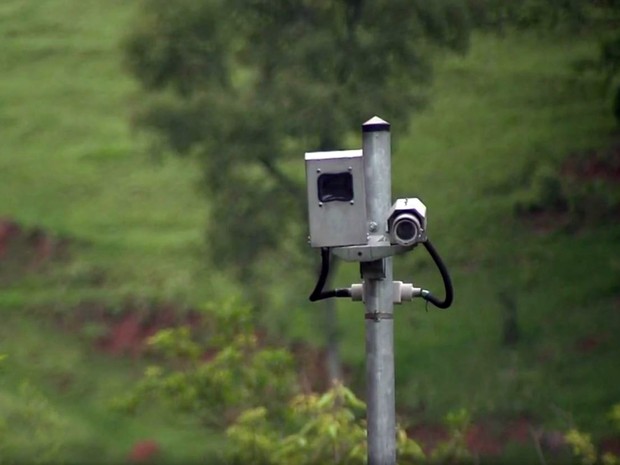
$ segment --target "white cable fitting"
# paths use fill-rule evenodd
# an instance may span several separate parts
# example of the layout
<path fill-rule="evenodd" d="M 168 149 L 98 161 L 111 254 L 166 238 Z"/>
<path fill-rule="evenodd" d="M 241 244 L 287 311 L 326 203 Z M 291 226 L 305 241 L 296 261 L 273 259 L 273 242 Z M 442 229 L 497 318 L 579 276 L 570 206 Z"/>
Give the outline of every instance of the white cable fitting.
<path fill-rule="evenodd" d="M 400 281 L 393 281 L 393 304 L 401 304 L 402 302 L 411 301 L 416 297 L 420 297 L 423 289 L 414 287 L 411 283 L 404 283 Z M 365 301 L 363 294 L 363 284 L 356 283 L 358 284 L 352 284 L 350 288 L 351 294 L 352 301 Z"/>
<path fill-rule="evenodd" d="M 364 301 L 363 296 L 363 284 L 362 284 L 356 283 L 358 284 L 352 284 L 350 288 L 351 293 L 351 297 L 353 301 Z"/>

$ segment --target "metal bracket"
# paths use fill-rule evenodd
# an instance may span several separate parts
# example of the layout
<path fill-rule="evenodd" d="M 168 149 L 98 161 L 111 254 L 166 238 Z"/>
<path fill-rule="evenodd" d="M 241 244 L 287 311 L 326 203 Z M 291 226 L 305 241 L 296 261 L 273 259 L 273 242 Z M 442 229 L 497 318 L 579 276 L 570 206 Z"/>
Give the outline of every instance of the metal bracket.
<path fill-rule="evenodd" d="M 368 262 L 360 262 L 360 274 L 362 279 L 369 279 L 382 280 L 386 278 L 385 269 L 385 259 L 381 259 Z"/>
<path fill-rule="evenodd" d="M 331 249 L 334 254 L 343 260 L 354 262 L 369 262 L 378 260 L 395 255 L 404 253 L 411 250 L 416 246 L 403 246 L 391 244 L 388 238 L 383 235 L 370 235 L 368 238 L 368 243 L 364 245 L 359 245 L 340 247 L 335 247 Z"/>

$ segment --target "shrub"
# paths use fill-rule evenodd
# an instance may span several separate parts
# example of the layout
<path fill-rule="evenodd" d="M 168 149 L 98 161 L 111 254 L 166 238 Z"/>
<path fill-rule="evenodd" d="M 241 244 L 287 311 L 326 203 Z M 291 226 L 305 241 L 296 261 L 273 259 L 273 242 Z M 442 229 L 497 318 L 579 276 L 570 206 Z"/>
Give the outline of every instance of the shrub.
<path fill-rule="evenodd" d="M 573 453 L 582 465 L 620 465 L 620 457 L 612 453 L 599 450 L 592 441 L 591 435 L 580 431 L 575 428 L 571 428 L 565 435 L 565 440 L 571 448 Z M 615 430 L 620 433 L 620 403 L 616 403 L 611 409 L 609 416 Z"/>

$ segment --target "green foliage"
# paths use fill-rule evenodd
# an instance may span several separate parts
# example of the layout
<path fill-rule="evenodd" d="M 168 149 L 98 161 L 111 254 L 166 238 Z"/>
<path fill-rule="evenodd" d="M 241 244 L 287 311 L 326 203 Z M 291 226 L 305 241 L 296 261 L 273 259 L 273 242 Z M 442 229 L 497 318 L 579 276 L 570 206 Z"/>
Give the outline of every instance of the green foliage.
<path fill-rule="evenodd" d="M 590 434 L 581 431 L 575 428 L 571 428 L 566 433 L 564 437 L 568 445 L 570 446 L 573 453 L 579 460 L 582 465 L 593 465 L 597 464 L 604 465 L 620 465 L 620 458 L 613 453 L 600 451 L 595 445 Z M 616 432 L 620 433 L 620 403 L 613 405 L 608 415 Z"/>
<path fill-rule="evenodd" d="M 35 464 L 66 463 L 69 452 L 83 440 L 79 431 L 64 418 L 50 403 L 46 397 L 29 383 L 23 382 L 20 387 L 18 394 L 13 398 L 4 393 L 0 394 L 0 410 L 2 414 L 0 418 L 0 463 L 31 463 Z"/>
<path fill-rule="evenodd" d="M 282 407 L 282 400 L 287 398 L 295 391 L 295 384 L 292 357 L 286 350 L 261 346 L 256 335 L 246 323 L 250 308 L 232 303 L 219 306 L 221 318 L 214 315 L 215 322 L 210 325 L 211 329 L 199 334 L 203 341 L 198 342 L 189 327 L 167 329 L 160 331 L 150 339 L 149 343 L 157 353 L 163 354 L 167 363 L 148 367 L 143 378 L 129 395 L 117 400 L 117 406 L 132 410 L 152 399 L 159 400 L 174 408 L 198 416 L 204 425 L 223 426 L 233 420 L 239 411 L 257 405 L 265 405 L 273 415 L 279 415 Z M 219 328 L 229 328 L 220 332 Z M 230 332 L 232 328 L 239 332 Z"/>
<path fill-rule="evenodd" d="M 613 101 L 613 112 L 616 119 L 616 120 L 620 122 L 620 84 L 616 89 Z"/>
<path fill-rule="evenodd" d="M 620 84 L 618 77 L 620 74 L 620 34 L 617 34 L 601 42 L 600 50 L 600 59 L 599 64 L 608 82 L 613 89 L 612 106 L 612 110 L 617 123 L 620 124 Z M 616 14 L 620 15 L 620 6 L 618 6 Z"/>
<path fill-rule="evenodd" d="M 228 428 L 227 434 L 232 443 L 231 452 L 231 462 L 237 464 L 250 463 L 269 465 L 284 465 L 292 463 L 303 465 L 315 465 L 327 463 L 339 465 L 354 465 L 366 463 L 366 431 L 363 419 L 366 407 L 351 391 L 339 383 L 323 394 L 305 394 L 296 396 L 288 403 L 284 420 L 277 423 L 268 421 L 267 410 L 262 406 L 243 412 L 234 424 Z M 401 464 L 420 463 L 424 458 L 424 454 L 420 446 L 408 437 L 403 429 L 399 427 L 396 432 L 397 436 L 398 460 Z"/>
<path fill-rule="evenodd" d="M 620 72 L 620 35 L 616 35 L 602 41 L 600 47 L 600 64 L 606 74 L 610 78 L 614 76 Z"/>
<path fill-rule="evenodd" d="M 466 439 L 466 432 L 471 423 L 471 416 L 465 407 L 457 410 L 449 412 L 445 418 L 445 424 L 447 425 L 449 433 L 448 439 L 438 444 L 431 454 L 430 461 L 436 463 L 467 463 L 471 458 Z"/>
<path fill-rule="evenodd" d="M 87 463 L 97 457 L 97 463 L 114 465 L 125 462 L 127 455 L 135 444 L 145 439 L 152 439 L 160 445 L 165 463 L 190 463 L 219 449 L 223 434 L 187 422 L 158 405 L 145 406 L 136 418 L 120 414 L 110 409 L 110 398 L 124 394 L 133 387 L 147 361 L 116 358 L 99 352 L 79 334 L 72 333 L 50 324 L 46 319 L 19 312 L 3 310 L 3 324 L 0 330 L 1 352 L 9 355 L 0 363 L 0 415 L 3 425 L 0 435 L 0 463 L 12 464 L 17 463 Z"/>
<path fill-rule="evenodd" d="M 569 199 L 572 216 L 575 222 L 580 219 L 591 222 L 604 222 L 614 221 L 614 217 L 620 206 L 620 189 L 612 183 L 600 179 L 598 180 L 584 181 L 576 180 L 568 184 L 570 191 Z"/>
<path fill-rule="evenodd" d="M 582 433 L 575 429 L 571 429 L 565 434 L 565 439 L 572 448 L 573 453 L 580 458 L 581 463 L 584 465 L 595 465 L 597 457 L 596 451 L 591 439 L 591 435 Z"/>
<path fill-rule="evenodd" d="M 575 28 L 582 26 L 585 18 L 585 11 L 588 6 L 586 1 L 582 0 L 528 0 L 516 2 L 501 0 L 467 0 L 475 24 L 479 27 L 504 32 L 507 27 L 515 27 L 521 29 L 543 29 L 554 28 L 565 25 Z"/>
<path fill-rule="evenodd" d="M 562 212 L 566 211 L 568 202 L 564 190 L 561 179 L 556 169 L 548 164 L 542 164 L 535 169 L 532 175 L 527 190 L 519 191 L 515 196 L 515 212 L 519 214 L 527 213 L 554 212 Z"/>
<path fill-rule="evenodd" d="M 612 113 L 617 121 L 620 125 L 620 83 L 619 79 L 620 73 L 620 35 L 617 30 L 616 24 L 620 18 L 620 4 L 616 1 L 598 2 L 594 11 L 594 24 L 599 26 L 604 25 L 608 25 L 601 28 L 603 37 L 600 41 L 598 49 L 598 57 L 583 60 L 578 63 L 581 70 L 594 70 L 603 75 L 606 82 L 606 86 L 611 92 L 611 99 Z"/>
<path fill-rule="evenodd" d="M 303 465 L 316 465 L 326 463 L 341 465 L 360 465 L 366 463 L 367 456 L 366 427 L 364 419 L 366 405 L 341 383 L 337 383 L 324 394 L 305 394 L 297 395 L 289 401 L 284 418 L 276 422 L 270 421 L 265 407 L 257 407 L 243 412 L 234 424 L 227 429 L 227 435 L 231 442 L 230 458 L 234 464 L 253 463 L 265 465 L 284 465 L 292 463 Z M 406 431 L 399 425 L 396 430 L 398 464 L 443 463 L 467 463 L 472 458 L 465 443 L 465 432 L 470 422 L 469 414 L 465 409 L 448 414 L 446 420 L 449 430 L 449 438 L 438 444 L 430 456 L 425 455 L 419 444 L 407 436 Z"/>
<path fill-rule="evenodd" d="M 148 367 L 142 379 L 130 395 L 116 400 L 116 406 L 126 410 L 135 410 L 139 405 L 155 400 L 199 418 L 203 425 L 227 426 L 226 433 L 229 440 L 228 459 L 235 464 L 282 465 L 292 463 L 307 465 L 330 463 L 345 465 L 366 463 L 366 430 L 365 419 L 366 405 L 340 382 L 323 394 L 308 393 L 300 394 L 290 353 L 284 349 L 260 347 L 249 322 L 250 309 L 230 301 L 225 305 L 219 305 L 205 333 L 193 334 L 189 327 L 162 330 L 150 339 L 150 345 L 165 357 L 165 363 Z M 440 463 L 450 460 L 464 461 L 469 458 L 464 439 L 469 420 L 467 411 L 461 410 L 448 415 L 447 420 L 451 433 L 449 440 L 439 446 L 430 457 L 426 457 L 418 444 L 409 438 L 403 428 L 398 427 L 396 433 L 399 463 L 410 464 L 425 461 Z M 214 328 L 236 328 L 223 337 Z"/>
<path fill-rule="evenodd" d="M 620 403 L 616 403 L 612 408 L 609 413 L 609 418 L 612 423 L 615 430 L 620 431 Z"/>
<path fill-rule="evenodd" d="M 539 214 L 564 215 L 574 226 L 583 227 L 584 222 L 593 223 L 603 223 L 613 218 L 620 207 L 620 189 L 615 178 L 619 161 L 616 145 L 600 152 L 588 151 L 563 160 L 563 166 L 559 169 L 548 163 L 541 163 L 527 170 L 530 174 L 525 187 L 519 188 L 512 194 L 514 211 L 519 215 Z"/>
<path fill-rule="evenodd" d="M 341 386 L 337 386 L 323 395 L 301 395 L 294 398 L 286 408 L 286 424 L 269 422 L 267 416 L 267 410 L 262 406 L 243 412 L 232 426 L 228 428 L 227 434 L 232 444 L 231 452 L 233 463 L 256 463 L 273 464 L 298 463 L 302 464 L 327 463 L 361 463 L 365 458 L 365 430 L 356 417 L 350 401 L 352 393 Z M 286 431 L 292 425 L 302 429 L 287 436 Z M 348 395 L 349 401 L 345 397 L 345 391 Z"/>

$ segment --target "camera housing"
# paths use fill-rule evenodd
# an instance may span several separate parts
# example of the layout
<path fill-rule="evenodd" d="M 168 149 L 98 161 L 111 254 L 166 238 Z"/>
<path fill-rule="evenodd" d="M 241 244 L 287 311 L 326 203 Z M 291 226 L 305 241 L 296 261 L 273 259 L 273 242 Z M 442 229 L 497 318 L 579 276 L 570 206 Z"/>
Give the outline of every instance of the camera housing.
<path fill-rule="evenodd" d="M 387 223 L 388 227 L 388 232 L 391 244 L 406 247 L 410 247 L 427 240 L 427 235 L 426 231 L 427 227 L 426 206 L 417 198 L 399 198 L 393 205 L 390 210 Z"/>
<path fill-rule="evenodd" d="M 362 245 L 367 244 L 367 217 L 363 157 L 362 150 L 342 150 L 325 152 L 309 152 L 305 154 L 308 213 L 310 233 L 310 246 L 315 247 L 336 247 Z"/>

